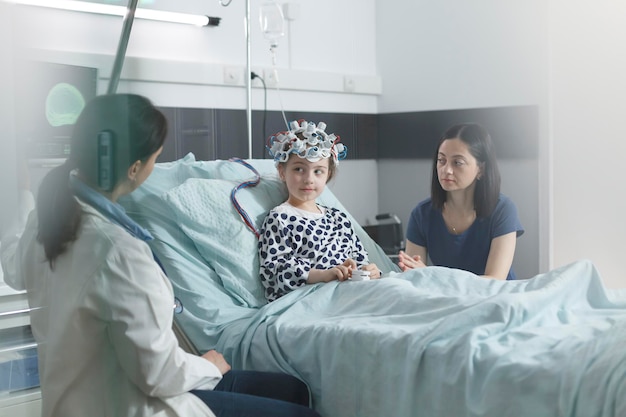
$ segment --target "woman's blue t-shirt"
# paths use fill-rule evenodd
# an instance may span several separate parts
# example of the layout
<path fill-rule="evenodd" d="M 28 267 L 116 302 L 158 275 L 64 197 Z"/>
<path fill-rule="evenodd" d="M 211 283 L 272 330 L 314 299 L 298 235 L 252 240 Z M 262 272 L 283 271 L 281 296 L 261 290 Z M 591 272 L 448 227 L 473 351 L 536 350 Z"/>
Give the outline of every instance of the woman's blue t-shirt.
<path fill-rule="evenodd" d="M 441 210 L 433 208 L 430 197 L 420 203 L 412 210 L 407 229 L 407 239 L 414 244 L 425 247 L 433 265 L 467 270 L 478 275 L 484 275 L 492 239 L 516 231 L 518 237 L 524 233 L 515 205 L 512 200 L 500 193 L 497 204 L 491 215 L 485 218 L 477 218 L 467 230 L 458 235 L 450 233 L 444 222 Z M 516 278 L 512 267 L 506 279 L 511 280 Z"/>

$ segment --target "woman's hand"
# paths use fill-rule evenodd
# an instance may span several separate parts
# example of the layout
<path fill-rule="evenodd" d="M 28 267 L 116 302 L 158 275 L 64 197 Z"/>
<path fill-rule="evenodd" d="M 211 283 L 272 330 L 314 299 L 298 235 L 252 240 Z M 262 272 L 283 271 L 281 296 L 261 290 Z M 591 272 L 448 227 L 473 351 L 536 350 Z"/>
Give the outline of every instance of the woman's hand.
<path fill-rule="evenodd" d="M 368 272 L 369 272 L 369 278 L 372 279 L 379 279 L 381 276 L 381 272 L 378 268 L 375 263 L 371 263 L 367 265 L 362 265 L 361 270 Z"/>
<path fill-rule="evenodd" d="M 412 269 L 426 267 L 426 264 L 422 261 L 421 256 L 417 255 L 412 257 L 407 254 L 403 251 L 400 251 L 398 255 L 398 264 L 402 271 L 406 271 Z"/>
<path fill-rule="evenodd" d="M 204 358 L 215 365 L 221 373 L 223 375 L 228 372 L 232 367 L 227 363 L 222 354 L 215 350 L 211 350 L 202 355 L 203 359 Z"/>

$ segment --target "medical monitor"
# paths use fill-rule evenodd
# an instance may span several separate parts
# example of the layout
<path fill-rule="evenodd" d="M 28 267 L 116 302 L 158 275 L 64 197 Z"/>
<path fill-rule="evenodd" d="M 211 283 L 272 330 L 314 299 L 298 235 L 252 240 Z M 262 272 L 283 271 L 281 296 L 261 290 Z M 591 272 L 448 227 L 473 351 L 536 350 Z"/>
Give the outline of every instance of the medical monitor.
<path fill-rule="evenodd" d="M 77 118 L 87 102 L 96 96 L 97 90 L 98 72 L 96 68 L 54 63 L 30 61 L 24 64 L 17 76 L 19 88 L 16 89 L 17 97 L 17 136 L 18 148 L 22 149 L 28 159 L 46 159 L 65 158 L 69 155 L 71 133 Z"/>

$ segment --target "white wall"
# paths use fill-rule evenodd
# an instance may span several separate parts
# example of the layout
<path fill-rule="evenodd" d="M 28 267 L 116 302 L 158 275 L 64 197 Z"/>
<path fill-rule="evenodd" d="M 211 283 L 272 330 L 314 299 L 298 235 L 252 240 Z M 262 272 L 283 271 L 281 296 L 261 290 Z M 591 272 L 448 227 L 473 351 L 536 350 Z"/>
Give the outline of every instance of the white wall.
<path fill-rule="evenodd" d="M 346 160 L 340 162 L 337 173 L 337 177 L 329 183 L 329 187 L 334 194 L 340 198 L 341 202 L 355 219 L 362 225 L 376 224 L 375 215 L 381 213 L 379 209 L 379 202 L 380 194 L 378 184 L 378 163 L 374 160 Z"/>
<path fill-rule="evenodd" d="M 119 91 L 129 91 L 148 95 L 157 105 L 199 107 L 246 108 L 245 76 L 244 71 L 246 65 L 245 6 L 244 1 L 232 1 L 230 6 L 222 8 L 217 0 L 157 0 L 155 5 L 172 10 L 205 14 L 223 18 L 219 26 L 200 28 L 175 24 L 135 20 L 128 45 L 126 62 Z M 281 38 L 276 53 L 276 61 L 282 94 L 271 88 L 268 95 L 268 108 L 275 111 L 282 107 L 293 110 L 377 113 L 377 96 L 366 92 L 379 90 L 376 74 L 375 33 L 370 26 L 361 23 L 374 21 L 374 1 L 340 1 L 322 0 L 314 2 L 289 2 L 300 7 L 296 19 L 288 22 L 285 37 Z M 122 18 L 15 5 L 14 17 L 16 37 L 26 46 L 54 52 L 44 57 L 50 59 L 59 58 L 65 62 L 96 66 L 101 69 L 102 89 L 106 89 L 122 26 Z M 260 30 L 258 2 L 251 2 L 251 68 L 261 74 L 272 69 L 272 61 L 268 42 Z M 265 104 L 260 82 L 256 81 L 252 99 L 252 108 L 262 109 Z M 235 85 L 224 84 L 224 68 L 235 70 L 239 76 Z M 350 76 L 355 83 L 356 94 L 345 93 L 344 76 Z"/>
<path fill-rule="evenodd" d="M 552 42 L 550 74 L 553 148 L 554 204 L 553 228 L 554 232 L 554 267 L 582 258 L 591 259 L 598 268 L 605 282 L 612 287 L 626 287 L 623 258 L 625 249 L 626 223 L 624 219 L 626 208 L 623 159 L 626 154 L 626 141 L 624 132 L 626 85 L 626 3 L 608 0 L 590 2 L 579 0 L 552 0 L 551 5 L 551 36 Z"/>
<path fill-rule="evenodd" d="M 376 1 L 377 29 L 377 50 L 379 74 L 383 80 L 383 94 L 379 102 L 379 112 L 384 113 L 406 111 L 473 108 L 510 105 L 541 104 L 545 94 L 545 23 L 547 9 L 543 0 L 530 0 L 521 2 L 444 0 L 435 1 L 407 0 L 396 2 Z"/>
<path fill-rule="evenodd" d="M 17 180 L 16 176 L 17 166 L 14 155 L 16 154 L 15 142 L 11 140 L 14 134 L 14 112 L 13 108 L 14 88 L 12 65 L 14 51 L 12 39 L 12 23 L 7 12 L 7 6 L 0 2 L 0 56 L 2 56 L 2 65 L 0 65 L 0 117 L 0 124 L 3 130 L 0 139 L 0 192 L 3 197 L 3 202 L 0 206 L 0 236 L 8 226 L 7 222 L 17 214 Z"/>

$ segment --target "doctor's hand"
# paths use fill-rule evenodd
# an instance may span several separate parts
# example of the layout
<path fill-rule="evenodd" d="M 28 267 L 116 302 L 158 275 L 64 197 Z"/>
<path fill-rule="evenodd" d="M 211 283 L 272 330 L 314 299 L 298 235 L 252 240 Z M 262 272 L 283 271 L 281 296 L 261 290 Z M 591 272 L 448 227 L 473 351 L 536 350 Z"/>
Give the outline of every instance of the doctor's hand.
<path fill-rule="evenodd" d="M 402 271 L 406 271 L 411 269 L 418 268 L 426 267 L 426 264 L 422 260 L 420 256 L 418 255 L 411 257 L 403 251 L 400 251 L 398 255 L 398 264 Z"/>
<path fill-rule="evenodd" d="M 223 375 L 228 372 L 232 367 L 227 363 L 222 354 L 215 350 L 211 350 L 202 355 L 203 359 L 204 358 L 215 365 L 221 373 Z"/>

